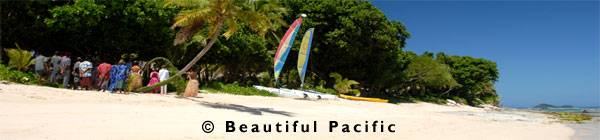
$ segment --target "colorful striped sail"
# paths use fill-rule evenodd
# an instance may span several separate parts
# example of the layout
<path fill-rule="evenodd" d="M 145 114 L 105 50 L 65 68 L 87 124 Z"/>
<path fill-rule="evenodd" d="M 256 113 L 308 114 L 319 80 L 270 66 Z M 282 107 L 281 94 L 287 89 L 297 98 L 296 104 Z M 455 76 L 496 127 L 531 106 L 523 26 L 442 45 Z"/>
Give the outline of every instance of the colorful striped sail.
<path fill-rule="evenodd" d="M 302 40 L 301 47 L 298 54 L 298 60 L 297 67 L 301 81 L 302 85 L 305 76 L 307 64 L 309 57 L 313 33 L 314 28 L 311 28 L 307 30 Z"/>
<path fill-rule="evenodd" d="M 302 18 L 297 18 L 287 31 L 286 33 L 281 40 L 275 56 L 274 65 L 274 69 L 275 79 L 277 80 L 280 73 L 284 65 L 285 61 L 293 43 L 294 39 L 302 21 Z"/>

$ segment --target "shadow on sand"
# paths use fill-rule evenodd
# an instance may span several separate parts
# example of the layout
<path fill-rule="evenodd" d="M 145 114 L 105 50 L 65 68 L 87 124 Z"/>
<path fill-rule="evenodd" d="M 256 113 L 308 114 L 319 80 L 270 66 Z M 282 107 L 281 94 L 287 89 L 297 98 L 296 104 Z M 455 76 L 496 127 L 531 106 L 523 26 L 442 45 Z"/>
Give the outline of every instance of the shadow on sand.
<path fill-rule="evenodd" d="M 285 116 L 289 116 L 288 117 L 293 115 L 293 113 L 285 111 L 281 111 L 275 110 L 272 108 L 258 108 L 235 104 L 217 103 L 202 101 L 196 100 L 192 98 L 186 98 L 184 97 L 180 99 L 185 99 L 196 102 L 200 105 L 201 105 L 217 109 L 225 109 L 234 110 L 240 112 L 244 112 L 249 113 L 253 115 L 263 115 L 263 113 L 268 113 L 281 115 Z"/>

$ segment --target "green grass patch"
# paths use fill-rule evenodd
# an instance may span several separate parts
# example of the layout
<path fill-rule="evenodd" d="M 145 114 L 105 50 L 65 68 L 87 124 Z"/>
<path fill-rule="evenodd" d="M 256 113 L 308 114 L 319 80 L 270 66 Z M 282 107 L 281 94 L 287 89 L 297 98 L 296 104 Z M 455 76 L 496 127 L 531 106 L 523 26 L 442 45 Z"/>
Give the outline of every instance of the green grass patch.
<path fill-rule="evenodd" d="M 303 89 L 304 90 L 311 90 L 320 92 L 333 95 L 337 95 L 338 94 L 336 90 L 335 89 L 327 88 L 320 87 L 312 88 L 308 87 Z"/>
<path fill-rule="evenodd" d="M 202 90 L 207 90 L 213 92 L 220 92 L 237 95 L 257 96 L 265 96 L 276 97 L 277 95 L 273 93 L 267 92 L 269 91 L 259 90 L 258 89 L 251 87 L 241 87 L 234 83 L 232 84 L 223 84 L 219 82 L 215 82 L 209 86 L 199 88 Z"/>
<path fill-rule="evenodd" d="M 589 114 L 572 113 L 568 112 L 561 112 L 545 111 L 541 111 L 541 113 L 548 114 L 557 117 L 559 120 L 564 121 L 573 121 L 579 123 L 583 123 L 584 121 L 588 121 L 592 119 L 592 116 Z"/>

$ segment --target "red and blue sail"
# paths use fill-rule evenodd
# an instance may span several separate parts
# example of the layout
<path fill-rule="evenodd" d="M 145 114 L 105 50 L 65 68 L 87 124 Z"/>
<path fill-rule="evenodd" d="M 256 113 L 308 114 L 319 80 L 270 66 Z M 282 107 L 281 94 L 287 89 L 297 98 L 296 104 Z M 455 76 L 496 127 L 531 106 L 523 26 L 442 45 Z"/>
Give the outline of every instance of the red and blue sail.
<path fill-rule="evenodd" d="M 274 65 L 274 71 L 275 79 L 277 80 L 280 73 L 283 67 L 288 54 L 292 46 L 295 37 L 297 32 L 300 27 L 302 20 L 302 18 L 297 18 L 293 23 L 287 31 L 283 38 L 281 40 L 275 56 Z"/>

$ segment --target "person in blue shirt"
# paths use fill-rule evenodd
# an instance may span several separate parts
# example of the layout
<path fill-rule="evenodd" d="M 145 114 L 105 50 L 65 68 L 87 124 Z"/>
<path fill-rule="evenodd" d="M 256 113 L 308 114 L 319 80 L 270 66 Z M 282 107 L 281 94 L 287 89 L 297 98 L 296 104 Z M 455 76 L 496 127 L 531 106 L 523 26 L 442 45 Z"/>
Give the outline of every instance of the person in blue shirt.
<path fill-rule="evenodd" d="M 129 72 L 127 66 L 125 66 L 125 64 L 124 60 L 120 60 L 118 63 L 118 65 L 116 68 L 116 72 L 115 77 L 116 75 L 115 81 L 116 79 L 116 85 L 115 89 L 119 91 L 119 93 L 124 93 L 125 95 L 126 83 L 127 79 L 129 75 Z"/>
<path fill-rule="evenodd" d="M 92 74 L 92 63 L 90 62 L 90 58 L 86 58 L 81 64 L 80 62 L 79 68 L 80 72 L 79 73 L 79 77 L 81 77 L 80 83 L 82 88 L 86 87 L 85 89 L 90 91 L 92 82 L 91 80 Z"/>

